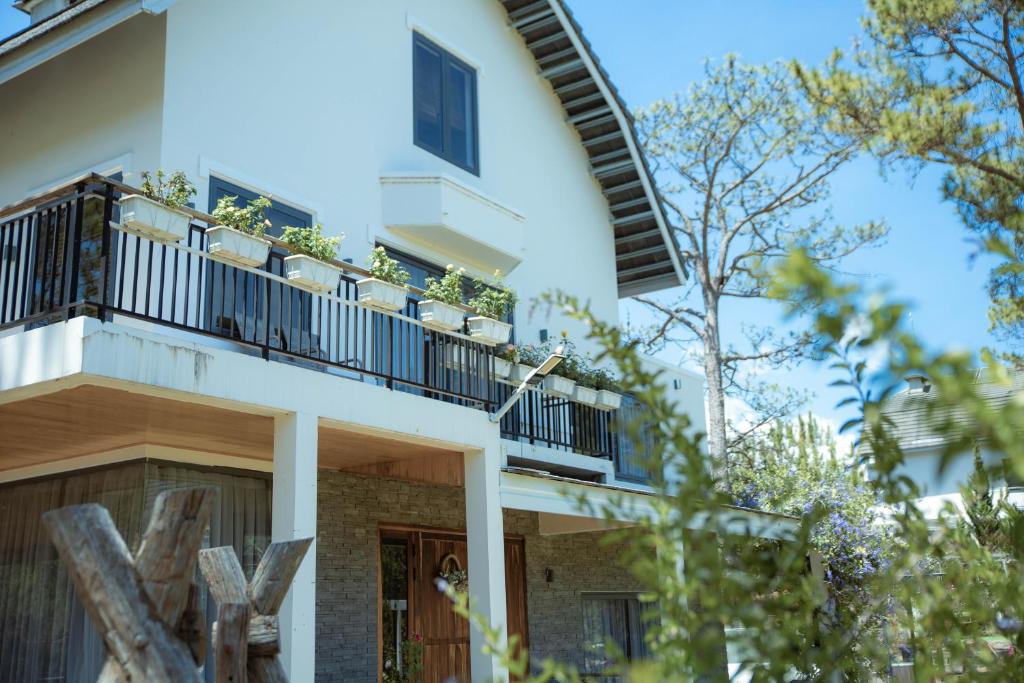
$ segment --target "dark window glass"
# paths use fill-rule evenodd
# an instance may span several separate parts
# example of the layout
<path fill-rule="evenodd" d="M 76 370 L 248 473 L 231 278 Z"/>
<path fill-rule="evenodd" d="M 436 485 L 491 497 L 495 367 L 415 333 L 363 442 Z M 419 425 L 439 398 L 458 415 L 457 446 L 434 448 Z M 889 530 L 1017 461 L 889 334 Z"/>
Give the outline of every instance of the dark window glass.
<path fill-rule="evenodd" d="M 414 142 L 419 146 L 471 172 L 478 174 L 476 73 L 474 69 L 419 34 L 414 34 L 413 54 L 414 112 Z"/>
<path fill-rule="evenodd" d="M 648 655 L 644 638 L 646 629 L 641 616 L 641 605 L 634 596 L 612 595 L 584 596 L 583 603 L 584 621 L 583 625 L 584 667 L 587 674 L 601 674 L 617 663 L 620 655 L 631 661 L 640 660 Z M 618 677 L 601 677 L 601 681 L 619 681 Z"/>

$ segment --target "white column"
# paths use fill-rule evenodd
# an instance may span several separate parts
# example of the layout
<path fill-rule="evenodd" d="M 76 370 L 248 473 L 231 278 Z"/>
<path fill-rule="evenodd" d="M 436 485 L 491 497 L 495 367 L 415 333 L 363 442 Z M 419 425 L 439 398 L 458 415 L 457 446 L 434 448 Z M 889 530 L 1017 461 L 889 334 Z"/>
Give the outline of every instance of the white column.
<path fill-rule="evenodd" d="M 314 541 L 310 546 L 279 613 L 282 650 L 279 658 L 291 682 L 312 681 L 314 677 L 315 639 L 315 578 L 317 494 L 317 463 L 318 421 L 316 415 L 305 413 L 293 413 L 275 418 L 274 439 L 272 535 L 274 542 L 313 537 Z"/>
<path fill-rule="evenodd" d="M 507 631 L 503 518 L 500 497 L 500 443 L 496 438 L 493 445 L 485 450 L 467 453 L 464 457 L 467 529 L 469 592 L 475 602 L 476 609 L 492 626 L 500 628 L 503 634 L 503 641 L 507 641 Z M 508 672 L 496 657 L 483 652 L 484 641 L 482 633 L 475 628 L 470 629 L 471 669 L 472 681 L 508 681 Z"/>

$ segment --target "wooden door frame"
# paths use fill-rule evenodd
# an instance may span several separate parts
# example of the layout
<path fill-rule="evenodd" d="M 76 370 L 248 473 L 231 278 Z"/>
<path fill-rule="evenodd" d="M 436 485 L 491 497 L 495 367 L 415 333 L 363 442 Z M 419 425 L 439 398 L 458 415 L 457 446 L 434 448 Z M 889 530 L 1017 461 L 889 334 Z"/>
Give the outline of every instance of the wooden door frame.
<path fill-rule="evenodd" d="M 464 530 L 422 525 L 380 522 L 377 526 L 376 560 L 377 590 L 376 608 L 377 672 L 378 683 L 382 683 L 383 636 L 382 632 L 383 596 L 382 563 L 381 550 L 385 537 L 395 538 L 405 535 L 408 541 L 412 542 L 412 534 L 427 534 L 450 537 L 456 540 L 466 540 L 468 533 Z M 525 534 L 504 533 L 504 542 L 510 541 L 523 545 L 524 572 L 521 578 L 523 583 L 523 596 L 527 596 L 527 585 L 525 571 Z M 414 602 L 412 594 L 415 585 L 409 574 L 409 591 L 407 597 L 407 624 L 413 623 L 412 616 Z M 529 647 L 528 618 L 524 622 L 524 631 L 522 639 L 522 647 Z M 410 572 L 412 567 L 410 562 Z"/>

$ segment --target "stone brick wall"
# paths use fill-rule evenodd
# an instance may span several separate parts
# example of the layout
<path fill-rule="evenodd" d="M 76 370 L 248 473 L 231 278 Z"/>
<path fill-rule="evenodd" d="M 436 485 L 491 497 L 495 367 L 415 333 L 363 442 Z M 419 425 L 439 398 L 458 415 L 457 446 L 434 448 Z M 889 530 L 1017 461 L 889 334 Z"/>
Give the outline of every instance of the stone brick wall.
<path fill-rule="evenodd" d="M 418 525 L 463 530 L 465 526 L 464 495 L 461 488 L 322 471 L 319 477 L 317 564 L 317 681 L 376 682 L 377 670 L 377 528 L 382 523 Z M 504 531 L 525 536 L 530 654 L 536 658 L 555 657 L 562 661 L 578 662 L 581 650 L 582 622 L 581 593 L 589 591 L 629 591 L 638 589 L 626 570 L 618 566 L 616 549 L 600 545 L 597 532 L 546 537 L 537 534 L 537 514 L 506 510 Z M 552 569 L 553 582 L 545 582 L 545 569 Z"/>

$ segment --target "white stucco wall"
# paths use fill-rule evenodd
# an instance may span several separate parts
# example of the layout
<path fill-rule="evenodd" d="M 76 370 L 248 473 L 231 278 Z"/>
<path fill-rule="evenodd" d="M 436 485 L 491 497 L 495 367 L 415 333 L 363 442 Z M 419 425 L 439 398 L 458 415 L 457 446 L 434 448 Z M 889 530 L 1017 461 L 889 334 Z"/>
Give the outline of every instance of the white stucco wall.
<path fill-rule="evenodd" d="M 937 448 L 920 448 L 905 451 L 905 463 L 898 468 L 898 472 L 911 478 L 920 488 L 922 495 L 918 502 L 918 507 L 922 509 L 929 518 L 937 517 L 942 507 L 948 502 L 962 509 L 961 487 L 967 484 L 973 471 L 973 453 L 963 453 L 950 460 L 940 473 L 941 451 Z M 990 468 L 999 466 L 1004 458 L 1001 454 L 984 449 L 981 454 L 984 463 Z M 992 487 L 1000 487 L 1005 484 L 997 474 L 991 474 L 990 479 Z"/>
<path fill-rule="evenodd" d="M 164 49 L 164 16 L 140 15 L 0 86 L 0 196 L 0 206 L 12 203 L 87 171 L 137 171 L 158 167 Z"/>
<path fill-rule="evenodd" d="M 341 253 L 361 265 L 376 239 L 442 264 L 453 260 L 443 253 L 429 253 L 382 226 L 380 175 L 407 172 L 444 174 L 525 216 L 524 261 L 508 277 L 524 299 L 517 310 L 518 338 L 536 342 L 540 327 L 582 338 L 582 330 L 565 321 L 529 315 L 530 299 L 547 290 L 560 288 L 590 300 L 598 316 L 617 321 L 614 245 L 607 204 L 589 170 L 587 158 L 559 103 L 517 34 L 507 27 L 504 10 L 497 1 L 447 0 L 442 3 L 417 0 L 359 3 L 312 0 L 285 6 L 271 0 L 179 0 L 168 10 L 162 166 L 185 169 L 202 186 L 198 206 L 205 207 L 210 172 L 307 209 L 332 233 L 348 233 Z M 479 178 L 412 144 L 412 35 L 413 27 L 478 68 L 480 174 Z"/>

